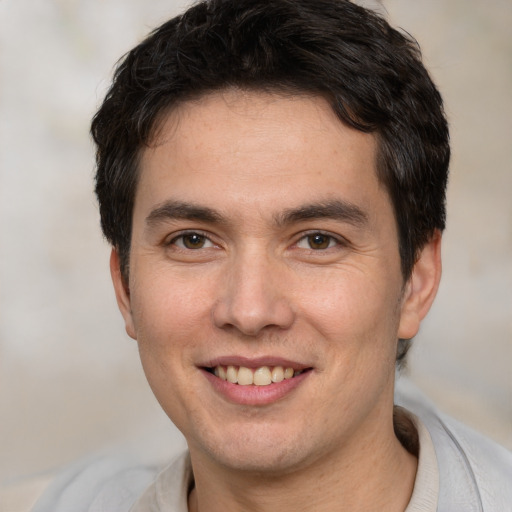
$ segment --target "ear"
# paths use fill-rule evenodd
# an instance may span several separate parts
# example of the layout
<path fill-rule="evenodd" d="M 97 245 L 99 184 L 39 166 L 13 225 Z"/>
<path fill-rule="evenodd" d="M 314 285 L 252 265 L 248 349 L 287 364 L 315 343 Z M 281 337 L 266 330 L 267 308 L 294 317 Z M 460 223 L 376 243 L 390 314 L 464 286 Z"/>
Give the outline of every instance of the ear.
<path fill-rule="evenodd" d="M 429 242 L 425 245 L 421 252 L 419 257 L 414 266 L 411 276 L 406 284 L 402 301 L 400 322 L 398 333 L 398 337 L 402 339 L 411 339 L 417 334 L 421 322 L 428 312 L 434 300 L 438 289 L 442 271 L 441 256 L 441 232 L 437 229 Z"/>
<path fill-rule="evenodd" d="M 131 308 L 130 293 L 129 288 L 122 275 L 121 270 L 119 252 L 114 248 L 112 248 L 110 259 L 110 268 L 111 276 L 119 309 L 124 319 L 126 332 L 131 338 L 136 339 L 136 336 L 133 319 Z"/>

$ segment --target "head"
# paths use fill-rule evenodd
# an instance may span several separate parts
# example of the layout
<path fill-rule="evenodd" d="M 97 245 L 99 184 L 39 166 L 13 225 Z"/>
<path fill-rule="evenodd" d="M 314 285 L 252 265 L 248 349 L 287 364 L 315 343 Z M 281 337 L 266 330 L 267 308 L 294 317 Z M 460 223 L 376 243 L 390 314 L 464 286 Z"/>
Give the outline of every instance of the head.
<path fill-rule="evenodd" d="M 443 230 L 445 225 L 445 193 L 450 152 L 448 130 L 440 96 L 422 63 L 419 47 L 409 36 L 393 29 L 381 17 L 346 0 L 309 0 L 235 1 L 211 0 L 197 3 L 184 14 L 172 19 L 160 27 L 122 59 L 115 74 L 113 84 L 92 124 L 92 133 L 97 146 L 96 192 L 99 200 L 102 229 L 107 239 L 119 252 L 123 277 L 128 280 L 133 207 L 140 173 L 139 159 L 142 150 L 154 141 L 161 120 L 181 103 L 208 93 L 232 87 L 250 90 L 273 91 L 294 95 L 306 93 L 324 96 L 341 122 L 363 132 L 375 133 L 378 141 L 377 166 L 378 178 L 389 193 L 394 209 L 399 235 L 399 246 L 404 282 L 408 279 L 420 250 L 437 230 Z M 401 340 L 396 360 L 403 361 L 409 345 L 406 340 Z"/>
<path fill-rule="evenodd" d="M 344 0 L 213 0 L 199 3 L 159 28 L 120 61 L 112 86 L 93 122 L 92 131 L 97 147 L 97 191 L 104 234 L 115 249 L 116 293 L 131 336 L 137 338 L 148 379 L 165 410 L 190 437 L 215 451 L 220 439 L 245 430 L 249 423 L 253 444 L 240 436 L 225 449 L 277 454 L 275 459 L 296 460 L 285 451 L 305 436 L 328 453 L 323 422 L 311 419 L 311 430 L 293 422 L 308 402 L 319 409 L 314 418 L 330 417 L 326 428 L 341 443 L 339 421 L 348 421 L 342 436 L 353 435 L 365 423 L 367 436 L 374 437 L 368 418 L 384 414 L 382 404 L 392 399 L 392 366 L 396 337 L 410 338 L 415 332 L 403 311 L 406 296 L 421 295 L 424 281 L 436 281 L 431 271 L 423 271 L 422 254 L 445 225 L 444 203 L 449 155 L 448 133 L 440 96 L 422 64 L 417 44 L 373 13 Z M 291 421 L 284 426 L 267 403 L 258 419 L 245 407 L 241 415 L 219 398 L 206 383 L 212 381 L 211 372 L 234 362 L 240 366 L 251 355 L 250 365 L 291 359 L 294 351 L 298 367 L 294 385 L 302 387 L 289 406 Z M 316 219 L 326 219 L 326 226 L 343 224 L 358 242 L 350 243 L 319 231 L 297 238 Z M 199 232 L 161 237 L 163 219 L 196 221 Z M 433 283 L 412 316 L 423 317 L 436 291 Z M 217 410 L 233 416 L 229 427 L 214 418 Z M 268 284 L 284 282 L 289 301 Z M 340 418 L 329 413 L 337 399 L 341 400 Z M 279 187 L 285 184 L 292 191 L 280 202 Z M 337 190 L 349 200 L 326 197 Z M 234 393 L 247 406 L 254 399 Z M 411 277 L 418 268 L 420 277 L 411 285 Z M 426 260 L 434 261 L 435 243 Z M 286 174 L 289 168 L 297 169 L 297 177 Z M 235 241 L 252 237 L 248 246 Z"/>

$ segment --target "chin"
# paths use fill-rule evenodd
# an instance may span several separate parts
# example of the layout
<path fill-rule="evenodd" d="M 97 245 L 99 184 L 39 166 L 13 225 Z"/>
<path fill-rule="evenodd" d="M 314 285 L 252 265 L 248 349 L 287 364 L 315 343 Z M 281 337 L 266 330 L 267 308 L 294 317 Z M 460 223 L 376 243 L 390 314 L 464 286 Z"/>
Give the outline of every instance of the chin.
<path fill-rule="evenodd" d="M 216 451 L 210 455 L 215 458 L 216 462 L 221 464 L 225 467 L 240 472 L 263 474 L 268 475 L 277 474 L 282 475 L 294 471 L 294 469 L 301 466 L 301 456 L 296 450 L 297 447 L 291 448 L 284 448 L 282 447 L 278 450 L 262 450 L 257 446 L 245 446 L 238 449 L 235 445 L 232 450 Z"/>
<path fill-rule="evenodd" d="M 297 432 L 291 433 L 281 426 L 272 425 L 266 427 L 252 425 L 236 432 L 229 432 L 227 428 L 219 440 L 211 431 L 200 440 L 200 445 L 196 445 L 211 461 L 224 467 L 241 472 L 254 473 L 262 473 L 269 475 L 276 473 L 282 475 L 308 464 L 308 453 L 314 452 L 318 454 L 318 450 L 308 450 L 308 445 L 304 441 L 305 436 Z M 189 443 L 192 456 L 195 448 L 194 444 Z"/>

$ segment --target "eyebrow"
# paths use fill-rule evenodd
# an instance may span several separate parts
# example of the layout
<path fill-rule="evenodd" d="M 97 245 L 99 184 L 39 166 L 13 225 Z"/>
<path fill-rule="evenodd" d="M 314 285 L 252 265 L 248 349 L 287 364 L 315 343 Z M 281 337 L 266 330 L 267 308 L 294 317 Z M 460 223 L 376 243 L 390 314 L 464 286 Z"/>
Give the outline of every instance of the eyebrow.
<path fill-rule="evenodd" d="M 332 219 L 349 223 L 355 226 L 362 227 L 368 223 L 368 214 L 358 206 L 352 203 L 341 200 L 331 200 L 325 202 L 308 204 L 295 208 L 289 209 L 275 216 L 275 220 L 278 225 L 287 225 L 302 221 L 320 219 Z"/>
<path fill-rule="evenodd" d="M 330 201 L 307 204 L 294 208 L 287 209 L 280 213 L 274 215 L 274 221 L 277 226 L 284 226 L 303 221 L 319 219 L 332 219 L 349 223 L 360 227 L 366 225 L 368 221 L 368 216 L 361 208 L 349 202 L 341 200 L 330 200 Z M 168 200 L 152 210 L 146 218 L 146 225 L 150 228 L 154 227 L 163 222 L 170 220 L 177 220 L 181 219 L 198 221 L 213 224 L 229 224 L 228 220 L 216 210 L 208 207 L 181 201 Z"/>
<path fill-rule="evenodd" d="M 163 203 L 152 210 L 146 218 L 146 225 L 150 228 L 168 220 L 180 219 L 200 221 L 208 223 L 225 223 L 226 221 L 223 216 L 213 209 L 207 207 L 196 205 L 190 203 L 170 200 Z"/>

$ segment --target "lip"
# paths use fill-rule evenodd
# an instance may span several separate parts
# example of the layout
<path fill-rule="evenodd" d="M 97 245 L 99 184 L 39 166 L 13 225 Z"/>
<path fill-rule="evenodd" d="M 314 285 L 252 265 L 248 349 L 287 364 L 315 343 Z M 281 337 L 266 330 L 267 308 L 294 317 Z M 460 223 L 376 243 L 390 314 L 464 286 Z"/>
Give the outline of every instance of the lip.
<path fill-rule="evenodd" d="M 278 357 L 245 358 L 238 356 L 229 356 L 212 359 L 198 368 L 208 381 L 214 392 L 230 403 L 241 405 L 264 406 L 283 400 L 300 386 L 311 376 L 313 368 L 305 364 Z M 291 367 L 296 371 L 307 370 L 294 377 L 280 382 L 263 386 L 234 384 L 216 377 L 209 369 L 218 366 L 229 366 L 227 365 L 240 366 L 255 369 L 264 366 L 274 366 Z"/>
<path fill-rule="evenodd" d="M 221 356 L 196 365 L 199 367 L 208 368 L 213 368 L 217 366 L 242 366 L 252 369 L 256 369 L 265 366 L 272 367 L 277 366 L 281 366 L 284 368 L 290 367 L 297 371 L 313 367 L 310 365 L 284 358 L 271 356 L 265 356 L 254 358 L 248 358 L 241 356 Z"/>

